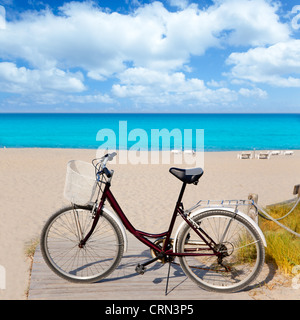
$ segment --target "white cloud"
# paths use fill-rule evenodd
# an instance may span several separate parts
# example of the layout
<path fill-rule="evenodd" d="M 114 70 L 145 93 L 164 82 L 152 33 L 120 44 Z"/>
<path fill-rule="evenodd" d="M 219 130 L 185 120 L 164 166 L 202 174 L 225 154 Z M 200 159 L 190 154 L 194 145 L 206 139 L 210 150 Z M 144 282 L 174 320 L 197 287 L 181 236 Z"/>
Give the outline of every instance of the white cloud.
<path fill-rule="evenodd" d="M 232 53 L 227 60 L 227 63 L 234 65 L 231 71 L 231 76 L 234 78 L 248 80 L 257 83 L 266 83 L 274 86 L 283 87 L 300 87 L 300 40 L 292 40 L 284 42 L 280 42 L 269 47 L 261 47 L 255 48 L 243 53 Z"/>
<path fill-rule="evenodd" d="M 83 92 L 87 90 L 82 81 L 83 77 L 80 72 L 74 73 L 67 72 L 54 68 L 46 70 L 28 69 L 24 67 L 18 68 L 14 63 L 6 62 L 0 62 L 0 87 L 2 92 L 16 93 L 21 95 L 22 99 L 18 98 L 11 98 L 6 101 L 9 103 L 16 103 L 19 105 L 31 105 L 34 103 L 40 105 L 46 104 L 49 105 L 74 103 L 79 104 L 101 103 L 110 104 L 117 102 L 107 94 L 96 93 L 94 94 L 83 94 Z"/>
<path fill-rule="evenodd" d="M 27 61 L 35 68 L 55 67 L 64 68 L 81 67 L 94 79 L 102 79 L 125 70 L 127 61 L 132 61 L 134 66 L 156 69 L 173 70 L 180 68 L 189 61 L 191 55 L 202 55 L 209 48 L 227 44 L 244 45 L 272 44 L 278 41 L 287 40 L 289 33 L 288 27 L 280 22 L 276 12 L 277 8 L 262 0 L 222 0 L 205 10 L 201 10 L 195 5 L 191 5 L 178 12 L 169 12 L 161 2 L 155 2 L 138 8 L 131 14 L 122 14 L 115 12 L 105 12 L 90 2 L 73 2 L 67 3 L 60 8 L 60 15 L 55 15 L 49 10 L 37 13 L 32 12 L 24 14 L 20 20 L 9 22 L 9 27 L 0 36 L 0 57 L 21 58 Z"/>
<path fill-rule="evenodd" d="M 103 103 L 110 104 L 115 102 L 113 99 L 106 94 L 98 94 L 100 93 L 92 95 L 91 94 L 83 95 L 68 95 L 65 100 L 71 102 L 83 104 L 92 103 Z"/>
<path fill-rule="evenodd" d="M 226 40 L 227 44 L 239 46 L 240 45 L 249 45 L 256 46 L 269 44 L 273 44 L 279 41 L 284 41 L 288 39 L 290 32 L 287 25 L 280 23 L 279 17 L 276 13 L 278 9 L 277 3 L 272 3 L 271 1 L 259 0 L 246 1 L 242 0 L 216 0 L 216 6 L 208 9 L 208 12 L 210 12 L 211 20 L 214 18 L 217 33 Z"/>
<path fill-rule="evenodd" d="M 239 94 L 241 94 L 241 95 L 249 98 L 250 97 L 266 98 L 267 96 L 267 92 L 259 88 L 247 89 L 249 88 L 242 88 L 239 90 Z"/>
<path fill-rule="evenodd" d="M 131 98 L 140 103 L 153 104 L 151 103 L 162 104 L 180 104 L 184 102 L 193 102 L 197 105 L 203 103 L 213 104 L 218 103 L 224 104 L 237 99 L 237 93 L 226 88 L 221 88 L 216 90 L 212 90 L 205 86 L 204 81 L 196 78 L 187 79 L 182 72 L 170 73 L 142 68 L 131 68 L 123 72 L 120 76 L 120 84 L 113 85 L 112 92 L 116 97 L 123 98 Z"/>
<path fill-rule="evenodd" d="M 55 92 L 81 92 L 88 89 L 85 83 L 85 76 L 93 80 L 102 81 L 120 79 L 112 87 L 112 92 L 116 97 L 133 99 L 140 102 L 166 104 L 188 102 L 226 103 L 236 100 L 239 95 L 248 96 L 264 96 L 263 91 L 243 89 L 239 92 L 224 87 L 224 83 L 212 80 L 208 83 L 214 90 L 206 86 L 200 75 L 187 78 L 184 72 L 192 69 L 190 61 L 193 56 L 204 55 L 208 49 L 235 46 L 260 47 L 244 53 L 231 54 L 227 62 L 234 65 L 231 75 L 236 79 L 244 79 L 256 82 L 272 82 L 280 80 L 282 85 L 291 84 L 298 85 L 298 79 L 289 77 L 283 78 L 280 72 L 270 72 L 267 68 L 269 64 L 264 62 L 258 51 L 264 52 L 265 47 L 275 48 L 278 43 L 288 43 L 290 32 L 288 25 L 280 22 L 277 12 L 278 4 L 268 0 L 215 0 L 213 5 L 201 10 L 198 5 L 187 0 L 169 0 L 170 4 L 179 11 L 168 11 L 161 2 L 157 1 L 137 7 L 134 11 L 128 14 L 105 11 L 92 2 L 70 2 L 63 5 L 55 15 L 50 9 L 38 12 L 25 12 L 16 20 L 5 22 L 5 12 L 0 5 L 0 61 L 8 61 L 0 63 L 0 91 L 19 93 L 41 92 L 55 102 Z M 109 94 L 88 94 L 82 96 L 68 95 L 69 101 L 81 103 L 95 102 L 112 103 Z M 290 58 L 295 62 L 298 54 Z M 1 21 L 6 28 L 1 30 Z M 81 72 L 69 72 L 75 69 Z M 258 71 L 254 68 L 263 68 Z"/>
<path fill-rule="evenodd" d="M 49 90 L 69 92 L 80 92 L 86 89 L 82 81 L 82 77 L 80 73 L 69 73 L 59 69 L 55 68 L 44 70 L 39 70 L 35 69 L 33 70 L 22 67 L 18 68 L 15 63 L 7 62 L 0 62 L 0 83 L 1 91 L 16 93 L 26 93 L 41 92 Z"/>
<path fill-rule="evenodd" d="M 224 81 L 220 81 L 210 80 L 212 81 L 208 81 L 207 84 L 208 86 L 215 87 L 222 87 L 226 86 L 226 82 Z"/>

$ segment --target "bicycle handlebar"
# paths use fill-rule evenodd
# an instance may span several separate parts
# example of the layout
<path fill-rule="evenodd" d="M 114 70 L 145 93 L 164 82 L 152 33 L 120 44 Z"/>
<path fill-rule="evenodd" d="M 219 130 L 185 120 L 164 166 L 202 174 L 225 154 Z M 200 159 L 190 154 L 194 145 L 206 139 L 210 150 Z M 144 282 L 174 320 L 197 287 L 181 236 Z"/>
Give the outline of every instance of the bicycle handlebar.
<path fill-rule="evenodd" d="M 113 160 L 113 159 L 117 154 L 116 152 L 112 152 L 114 153 L 107 154 L 102 157 L 99 162 L 103 161 L 102 162 L 100 168 L 102 169 L 97 173 L 100 173 L 101 171 L 108 177 L 106 178 L 111 178 L 113 174 L 112 173 L 108 168 L 107 170 L 106 163 L 109 161 Z"/>
<path fill-rule="evenodd" d="M 103 161 L 104 164 L 106 164 L 108 160 L 109 161 L 113 160 L 113 159 L 117 154 L 116 152 L 112 152 L 114 153 L 103 155 L 105 156 L 101 157 L 99 162 Z"/>

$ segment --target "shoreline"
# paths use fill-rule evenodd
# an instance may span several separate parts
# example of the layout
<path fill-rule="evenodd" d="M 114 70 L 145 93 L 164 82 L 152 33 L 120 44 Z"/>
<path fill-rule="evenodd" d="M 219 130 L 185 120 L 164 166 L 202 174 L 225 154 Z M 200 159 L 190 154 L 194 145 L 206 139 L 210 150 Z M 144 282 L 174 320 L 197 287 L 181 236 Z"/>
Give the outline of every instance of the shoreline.
<path fill-rule="evenodd" d="M 5 299 L 23 300 L 28 287 L 30 263 L 29 259 L 25 257 L 24 246 L 39 237 L 40 232 L 45 222 L 52 213 L 68 203 L 63 197 L 63 192 L 67 162 L 74 159 L 90 161 L 94 158 L 96 149 L 33 148 L 0 148 L 0 166 L 1 170 L 0 191 L 2 198 L 0 204 L 1 217 L 0 222 L 0 240 L 2 244 L 0 259 L 0 264 L 6 268 L 6 289 L 0 289 L 0 300 Z M 300 183 L 299 167 L 300 159 L 300 150 L 294 150 L 294 156 L 273 156 L 269 159 L 237 159 L 238 151 L 212 152 L 204 152 L 204 174 L 197 186 L 189 185 L 183 198 L 186 209 L 202 199 L 246 199 L 249 193 L 258 193 L 258 203 L 263 206 L 293 198 L 292 192 L 295 185 Z M 163 232 L 168 223 L 182 183 L 168 172 L 172 164 L 129 164 L 124 165 L 116 163 L 108 166 L 116 172 L 112 181 L 112 190 L 128 217 L 139 230 Z"/>

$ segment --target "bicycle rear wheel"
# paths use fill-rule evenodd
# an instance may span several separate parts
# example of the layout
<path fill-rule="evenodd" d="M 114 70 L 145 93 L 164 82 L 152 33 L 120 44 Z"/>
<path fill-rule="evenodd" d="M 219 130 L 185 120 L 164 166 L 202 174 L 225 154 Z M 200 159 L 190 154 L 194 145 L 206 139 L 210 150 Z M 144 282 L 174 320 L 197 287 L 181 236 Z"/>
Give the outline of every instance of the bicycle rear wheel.
<path fill-rule="evenodd" d="M 263 242 L 260 236 L 253 226 L 244 218 L 229 211 L 215 210 L 211 210 L 196 215 L 193 220 L 216 244 L 214 248 L 219 254 L 215 255 L 211 249 L 202 240 L 189 225 L 185 226 L 178 237 L 177 250 L 178 253 L 197 253 L 208 254 L 201 256 L 180 256 L 179 259 L 181 267 L 188 277 L 195 282 L 202 288 L 206 290 L 218 292 L 235 292 L 241 290 L 247 286 L 258 276 L 264 263 L 264 247 Z"/>
<path fill-rule="evenodd" d="M 51 216 L 43 228 L 41 236 L 41 251 L 44 259 L 47 264 L 56 274 L 65 279 L 72 282 L 96 282 L 108 276 L 118 265 L 122 257 L 124 249 L 124 241 L 123 236 L 119 227 L 113 219 L 107 214 L 103 212 L 93 233 L 83 247 L 78 246 L 80 242 L 90 230 L 94 219 L 92 213 L 92 207 L 88 206 L 74 209 L 72 206 L 61 209 Z"/>

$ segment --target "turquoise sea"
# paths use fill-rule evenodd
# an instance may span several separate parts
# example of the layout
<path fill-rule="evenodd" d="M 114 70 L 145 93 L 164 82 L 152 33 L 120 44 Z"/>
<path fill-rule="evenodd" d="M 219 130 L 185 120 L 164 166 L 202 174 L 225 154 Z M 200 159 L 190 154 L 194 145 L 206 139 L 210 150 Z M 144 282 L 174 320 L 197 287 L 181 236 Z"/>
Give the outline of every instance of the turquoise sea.
<path fill-rule="evenodd" d="M 300 114 L 0 114 L 0 147 L 14 148 L 33 147 L 58 148 L 99 148 L 109 138 L 100 138 L 98 131 L 104 129 L 115 133 L 116 139 L 115 143 L 117 148 L 130 148 L 137 143 L 141 149 L 150 149 L 151 129 L 159 130 L 166 129 L 170 132 L 174 129 L 181 132 L 184 140 L 184 129 L 191 129 L 192 136 L 186 136 L 185 146 L 196 148 L 195 135 L 196 129 L 204 129 L 204 151 L 222 151 L 276 149 L 300 149 Z M 135 134 L 130 136 L 130 132 L 147 134 L 149 138 L 145 140 Z M 126 132 L 120 132 L 120 122 L 126 125 Z M 170 147 L 174 148 L 174 143 L 171 138 Z M 160 142 L 157 148 L 164 148 Z"/>

